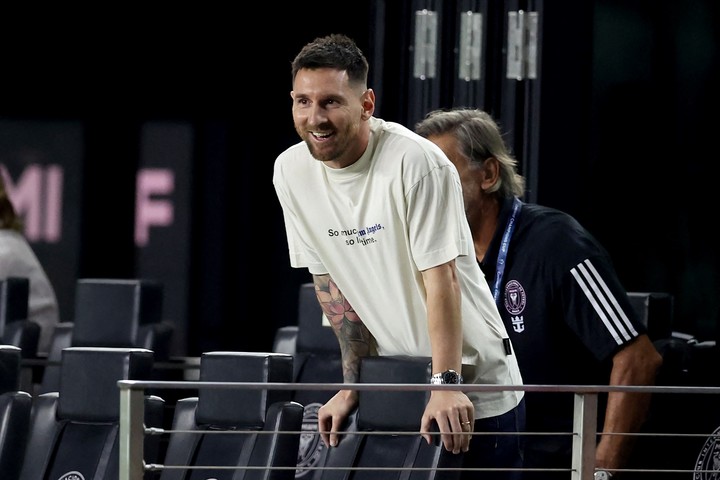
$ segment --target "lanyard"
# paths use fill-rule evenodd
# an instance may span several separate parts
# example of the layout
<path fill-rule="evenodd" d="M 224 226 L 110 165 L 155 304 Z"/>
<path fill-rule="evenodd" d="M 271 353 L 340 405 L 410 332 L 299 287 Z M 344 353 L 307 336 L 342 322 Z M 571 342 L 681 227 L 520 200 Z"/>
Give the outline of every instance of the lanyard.
<path fill-rule="evenodd" d="M 496 304 L 498 304 L 500 291 L 500 287 L 504 273 L 508 249 L 518 215 L 522 206 L 522 203 L 519 198 L 515 197 L 513 203 L 513 207 L 511 215 L 507 222 L 500 247 L 496 264 L 496 275 L 493 290 L 494 299 Z"/>

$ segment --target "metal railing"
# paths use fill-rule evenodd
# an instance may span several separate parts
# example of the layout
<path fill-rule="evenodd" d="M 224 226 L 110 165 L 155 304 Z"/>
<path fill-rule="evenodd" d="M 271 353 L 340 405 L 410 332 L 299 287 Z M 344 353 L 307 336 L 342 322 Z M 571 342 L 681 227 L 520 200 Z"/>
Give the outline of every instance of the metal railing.
<path fill-rule="evenodd" d="M 663 394 L 701 394 L 720 395 L 720 387 L 664 386 L 564 386 L 534 385 L 510 386 L 488 385 L 468 385 L 388 384 L 359 383 L 352 386 L 356 390 L 385 390 L 410 391 L 444 389 L 472 392 L 520 391 L 531 392 L 562 392 L 574 394 L 574 418 L 572 436 L 572 463 L 570 468 L 571 480 L 592 480 L 595 467 L 595 451 L 597 435 L 598 394 L 610 392 L 625 392 Z M 194 381 L 150 381 L 122 380 L 118 382 L 120 399 L 119 456 L 120 480 L 142 480 L 145 472 L 151 469 L 162 469 L 163 465 L 147 465 L 143 459 L 144 437 L 149 434 L 161 434 L 170 432 L 144 427 L 145 389 L 232 389 L 239 388 L 269 390 L 330 390 L 335 391 L 348 387 L 343 384 L 311 383 L 202 382 Z M 692 474 L 695 480 L 714 478 L 708 475 L 720 475 L 716 464 L 709 469 L 697 464 L 693 470 L 642 469 L 642 473 L 683 473 Z M 709 455 L 718 455 L 717 461 L 720 465 L 720 442 L 718 429 L 707 438 L 718 446 Z M 615 433 L 612 435 L 644 435 L 640 433 Z M 636 471 L 631 469 L 617 469 L 615 473 Z M 707 433 L 690 434 L 707 437 Z"/>

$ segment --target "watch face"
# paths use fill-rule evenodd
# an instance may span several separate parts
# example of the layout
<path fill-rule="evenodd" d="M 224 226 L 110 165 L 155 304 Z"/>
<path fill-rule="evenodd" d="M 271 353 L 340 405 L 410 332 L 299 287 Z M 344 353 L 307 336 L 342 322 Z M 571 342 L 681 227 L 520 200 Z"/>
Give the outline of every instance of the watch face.
<path fill-rule="evenodd" d="M 443 372 L 443 383 L 446 384 L 455 384 L 459 383 L 458 380 L 459 380 L 457 372 L 456 372 L 452 370 L 448 370 L 448 371 Z"/>
<path fill-rule="evenodd" d="M 594 480 L 610 480 L 611 476 L 610 475 L 607 471 L 596 471 L 594 474 Z"/>
<path fill-rule="evenodd" d="M 448 370 L 441 373 L 434 374 L 431 378 L 431 384 L 459 384 L 463 383 L 462 376 L 457 372 L 453 370 Z"/>

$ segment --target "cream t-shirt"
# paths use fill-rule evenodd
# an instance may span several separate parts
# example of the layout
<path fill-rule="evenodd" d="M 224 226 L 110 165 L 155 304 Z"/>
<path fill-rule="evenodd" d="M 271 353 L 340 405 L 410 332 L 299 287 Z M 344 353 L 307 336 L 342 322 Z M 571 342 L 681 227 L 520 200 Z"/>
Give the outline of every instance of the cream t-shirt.
<path fill-rule="evenodd" d="M 465 373 L 465 383 L 519 385 L 522 381 L 515 356 L 506 354 L 503 343 L 507 335 L 488 286 L 475 259 L 471 234 L 465 215 L 460 181 L 456 169 L 436 145 L 398 124 L 371 117 L 371 138 L 367 150 L 357 162 L 343 169 L 333 169 L 313 158 L 304 142 L 297 143 L 279 155 L 275 163 L 273 182 L 283 210 L 291 265 L 297 268 L 308 268 L 312 274 L 330 274 L 376 340 L 380 355 L 431 356 L 424 288 L 421 271 L 455 259 L 462 292 L 463 344 L 463 364 L 474 366 Z M 497 416 L 515 407 L 524 394 L 520 391 L 470 393 L 476 408 L 476 419 Z"/>

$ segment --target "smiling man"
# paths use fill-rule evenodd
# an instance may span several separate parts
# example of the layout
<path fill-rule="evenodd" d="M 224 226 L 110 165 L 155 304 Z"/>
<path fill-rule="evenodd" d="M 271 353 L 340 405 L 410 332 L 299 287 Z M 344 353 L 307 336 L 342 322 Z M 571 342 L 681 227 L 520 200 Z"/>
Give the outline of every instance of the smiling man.
<path fill-rule="evenodd" d="M 464 212 L 461 184 L 456 169 L 439 147 L 403 126 L 374 117 L 375 93 L 367 86 L 368 62 L 353 41 L 344 35 L 328 35 L 305 45 L 292 63 L 292 112 L 296 131 L 303 140 L 284 151 L 276 158 L 273 182 L 283 210 L 291 265 L 296 268 L 307 268 L 313 276 L 317 297 L 340 343 L 345 384 L 357 383 L 361 358 L 373 355 L 427 356 L 432 358 L 432 383 L 516 385 L 523 384 L 508 336 L 473 252 L 472 237 Z M 513 469 L 521 467 L 521 436 L 509 434 L 524 429 L 523 391 L 471 392 L 435 388 L 430 396 L 420 424 L 428 443 L 433 423 L 437 423 L 446 455 L 464 453 L 463 467 Z M 318 410 L 318 428 L 325 443 L 332 447 L 340 442 L 338 432 L 358 402 L 358 392 L 348 385 Z M 517 479 L 517 471 L 483 471 L 484 479 Z M 478 472 L 466 471 L 468 479 Z M 470 435 L 474 430 L 488 435 Z"/>

